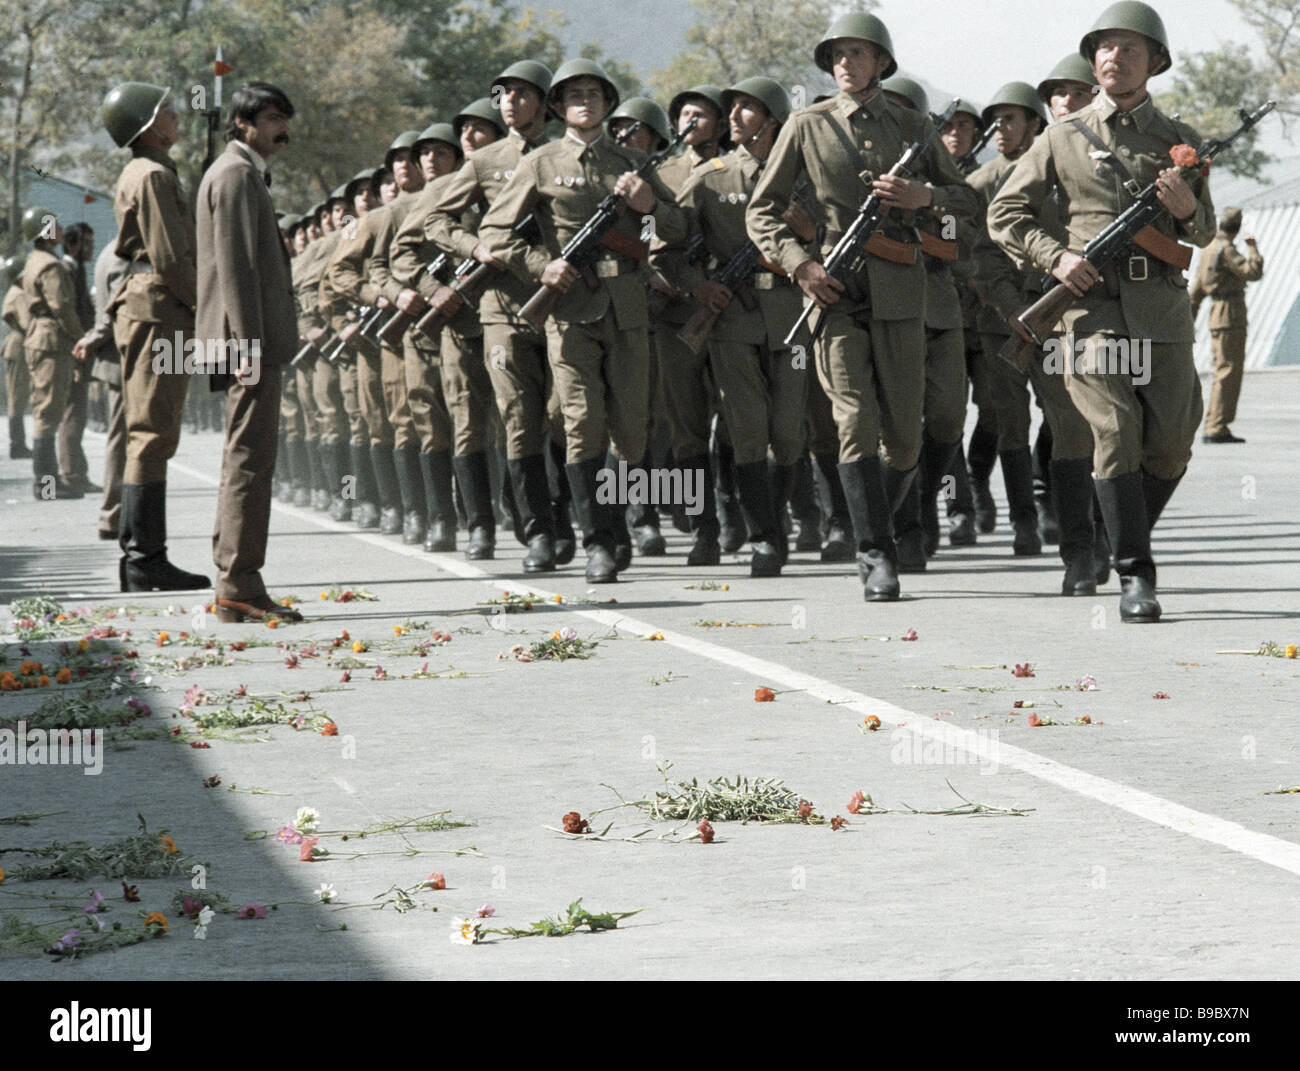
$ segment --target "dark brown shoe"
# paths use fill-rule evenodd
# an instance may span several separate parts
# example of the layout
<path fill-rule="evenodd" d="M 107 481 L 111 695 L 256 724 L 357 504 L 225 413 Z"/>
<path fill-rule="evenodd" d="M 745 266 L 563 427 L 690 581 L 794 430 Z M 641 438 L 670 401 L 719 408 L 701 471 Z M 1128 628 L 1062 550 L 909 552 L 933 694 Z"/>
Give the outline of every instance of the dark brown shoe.
<path fill-rule="evenodd" d="M 216 599 L 216 615 L 221 623 L 241 623 L 247 621 L 264 621 L 272 616 L 287 622 L 301 622 L 304 616 L 297 611 L 274 602 L 268 596 L 264 595 L 248 602 L 221 598 Z"/>

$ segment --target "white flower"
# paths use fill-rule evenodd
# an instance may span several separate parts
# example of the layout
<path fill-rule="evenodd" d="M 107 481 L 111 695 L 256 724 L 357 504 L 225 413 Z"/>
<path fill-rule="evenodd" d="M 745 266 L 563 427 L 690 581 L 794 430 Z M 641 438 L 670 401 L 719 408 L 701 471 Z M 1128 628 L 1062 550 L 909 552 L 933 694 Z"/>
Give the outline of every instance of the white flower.
<path fill-rule="evenodd" d="M 320 819 L 320 813 L 312 807 L 301 807 L 297 812 L 293 821 L 293 826 L 299 833 L 315 833 Z"/>
<path fill-rule="evenodd" d="M 315 891 L 319 902 L 324 903 L 331 903 L 337 898 L 337 892 L 335 886 L 331 883 L 323 882 L 320 887 Z"/>
<path fill-rule="evenodd" d="M 204 906 L 199 914 L 198 921 L 199 925 L 205 927 L 209 925 L 216 914 L 210 906 Z"/>
<path fill-rule="evenodd" d="M 474 944 L 479 942 L 479 930 L 480 924 L 478 920 L 469 918 L 454 919 L 449 937 L 453 944 Z"/>

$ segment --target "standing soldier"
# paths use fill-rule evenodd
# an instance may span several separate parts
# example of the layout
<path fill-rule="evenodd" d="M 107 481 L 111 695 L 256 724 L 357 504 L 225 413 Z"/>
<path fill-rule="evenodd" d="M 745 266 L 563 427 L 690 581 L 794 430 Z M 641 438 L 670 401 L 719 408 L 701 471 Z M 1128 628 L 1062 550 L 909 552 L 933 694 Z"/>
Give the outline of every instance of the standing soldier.
<path fill-rule="evenodd" d="M 782 522 L 797 459 L 803 448 L 807 373 L 782 341 L 789 325 L 800 315 L 800 296 L 789 279 L 766 264 L 756 264 L 752 272 L 729 287 L 690 263 L 668 271 L 671 280 L 717 318 L 707 339 L 697 347 L 708 356 L 708 374 L 718 390 L 722 416 L 730 432 L 739 498 L 752 545 L 751 576 L 778 576 L 788 556 L 787 539 Z M 782 125 L 789 119 L 791 107 L 787 92 L 771 78 L 751 77 L 736 84 L 721 95 L 736 150 L 693 172 L 679 195 L 691 235 L 702 234 L 705 251 L 720 267 L 752 245 L 745 228 L 745 208 Z M 686 471 L 707 470 L 707 457 L 702 453 L 679 460 Z M 769 443 L 774 457 L 770 476 L 768 461 Z"/>
<path fill-rule="evenodd" d="M 73 370 L 73 348 L 82 331 L 76 313 L 72 282 L 55 251 L 63 233 L 55 214 L 35 205 L 25 211 L 21 222 L 23 237 L 34 244 L 26 259 L 22 277 L 23 299 L 26 322 L 24 350 L 30 377 L 33 414 L 33 447 L 34 495 L 38 500 L 82 498 L 83 492 L 61 480 L 54 437 L 67 404 Z"/>
<path fill-rule="evenodd" d="M 483 221 L 479 237 L 490 254 L 521 278 L 561 294 L 547 325 L 548 355 L 565 418 L 568 478 L 587 553 L 586 578 L 593 584 L 617 580 L 616 548 L 622 528 L 622 506 L 598 489 L 607 441 L 621 460 L 632 464 L 644 457 L 648 419 L 649 353 L 645 262 L 630 254 L 639 246 L 643 215 L 652 215 L 658 237 L 669 243 L 684 239 L 684 220 L 668 188 L 654 174 L 645 180 L 634 172 L 646 158 L 603 134 L 604 117 L 618 104 L 618 92 L 602 68 L 591 60 L 570 60 L 557 72 L 546 102 L 566 124 L 566 135 L 525 155 Z M 593 263 L 573 265 L 560 254 L 610 192 L 624 200 L 618 220 L 605 237 L 603 255 Z M 532 246 L 516 229 L 530 213 L 536 213 L 543 243 Z"/>
<path fill-rule="evenodd" d="M 108 93 L 103 105 L 103 122 L 119 148 L 129 146 L 133 154 L 118 180 L 113 209 L 118 226 L 117 255 L 128 262 L 125 281 L 109 300 L 108 311 L 114 318 L 114 336 L 121 356 L 122 393 L 127 439 L 121 494 L 120 544 L 124 553 L 119 570 L 122 591 L 181 590 L 208 587 L 208 577 L 178 569 L 166 559 L 166 464 L 176 451 L 188 382 L 179 353 L 172 353 L 171 370 L 155 372 L 155 356 L 174 347 L 176 337 L 192 338 L 197 297 L 194 220 L 169 153 L 179 136 L 176 112 L 169 106 L 167 88 L 140 83 L 124 83 Z"/>
<path fill-rule="evenodd" d="M 1080 43 L 1080 53 L 1091 62 L 1101 88 L 1092 103 L 1067 121 L 1053 125 L 1017 166 L 990 205 L 989 234 L 1012 255 L 1026 256 L 1039 271 L 1049 272 L 1081 300 L 1061 318 L 1065 329 L 1090 359 L 1065 361 L 1066 389 L 1093 430 L 1095 483 L 1122 586 L 1120 617 L 1124 622 L 1149 623 L 1161 617 L 1149 534 L 1186 469 L 1203 409 L 1192 353 L 1194 329 L 1180 266 L 1140 252 L 1101 273 L 1078 252 L 1135 200 L 1132 192 L 1154 182 L 1163 212 L 1153 226 L 1166 237 L 1208 246 L 1213 236 L 1214 214 L 1206 178 L 1195 174 L 1190 186 L 1170 158 L 1171 147 L 1201 144 L 1195 130 L 1162 114 L 1149 97 L 1147 81 L 1171 66 L 1167 36 L 1160 15 L 1139 0 L 1125 0 L 1106 9 Z M 1147 367 L 1137 370 L 1097 359 L 1119 339 L 1151 349 Z M 1069 242 L 1054 236 L 1038 219 L 1045 200 L 1056 187 Z"/>
<path fill-rule="evenodd" d="M 68 403 L 60 422 L 58 451 L 63 464 L 62 480 L 86 493 L 97 493 L 104 490 L 89 479 L 87 459 L 82 444 L 89 410 L 90 368 L 85 361 L 78 359 L 74 365 Z M 72 280 L 77 314 L 83 334 L 94 325 L 95 311 L 86 277 L 86 263 L 92 259 L 94 250 L 94 232 L 87 223 L 79 222 L 70 225 L 64 233 L 62 261 Z"/>
<path fill-rule="evenodd" d="M 1245 293 L 1247 283 L 1262 279 L 1264 263 L 1253 236 L 1248 234 L 1244 239 L 1249 255 L 1244 259 L 1233 243 L 1243 224 L 1240 208 L 1228 207 L 1222 211 L 1216 237 L 1200 258 L 1195 282 L 1191 291 L 1192 311 L 1194 319 L 1205 297 L 1211 297 L 1210 321 L 1215 375 L 1202 439 L 1204 443 L 1241 443 L 1245 440 L 1232 434 L 1229 426 L 1235 418 L 1244 369 L 1247 320 Z"/>
<path fill-rule="evenodd" d="M 825 329 L 816 344 L 817 373 L 832 403 L 840 441 L 840 472 L 857 540 L 860 573 L 867 601 L 897 600 L 900 593 L 892 516 L 915 477 L 921 451 L 925 372 L 925 269 L 916 249 L 915 212 L 925 207 L 938 219 L 951 214 L 963 228 L 978 210 L 978 197 L 968 188 L 943 147 L 932 142 L 914 163 L 914 178 L 887 174 L 911 143 L 918 143 L 932 134 L 930 119 L 890 105 L 878 83 L 898 70 L 888 29 L 876 16 L 857 12 L 836 19 L 814 51 L 816 63 L 835 78 L 840 93 L 795 115 L 783 128 L 751 199 L 747 217 L 748 232 L 768 259 L 787 271 L 825 318 Z M 826 222 L 824 256 L 850 226 L 864 197 L 873 190 L 881 199 L 888 219 L 880 241 L 868 246 L 865 269 L 843 283 L 828 274 L 821 263 L 809 255 L 783 217 L 796 181 L 802 172 L 809 174 Z"/>
<path fill-rule="evenodd" d="M 519 506 L 528 553 L 523 562 L 525 572 L 545 572 L 572 560 L 576 547 L 565 515 L 567 504 L 553 502 L 545 460 L 549 427 L 552 450 L 563 450 L 563 428 L 554 396 L 544 334 L 520 317 L 519 311 L 536 288 L 510 272 L 488 252 L 477 236 L 477 224 L 528 154 L 546 143 L 546 99 L 553 73 L 542 63 L 526 60 L 510 65 L 493 83 L 491 91 L 509 135 L 472 153 L 463 167 L 443 185 L 436 208 L 426 224 L 426 235 L 440 248 L 451 251 L 459 261 L 472 258 L 498 271 L 479 304 L 486 366 L 505 433 L 509 477 Z M 560 455 L 560 483 L 564 483 L 562 453 Z M 557 536 L 565 536 L 563 548 L 557 546 Z"/>
<path fill-rule="evenodd" d="M 302 621 L 301 614 L 271 601 L 259 571 L 264 566 L 271 505 L 271 476 L 276 448 L 282 364 L 290 360 L 297 348 L 289 258 L 283 246 L 268 189 L 267 161 L 289 142 L 288 122 L 295 110 L 283 91 L 266 83 L 246 83 L 233 96 L 225 150 L 204 176 L 198 193 L 197 228 L 199 275 L 196 326 L 198 337 L 236 344 L 259 340 L 261 367 L 243 361 L 228 385 L 226 402 L 227 424 L 213 546 L 217 614 L 220 621 L 262 620 L 271 615 L 293 621 Z"/>
<path fill-rule="evenodd" d="M 26 443 L 25 415 L 30 399 L 30 376 L 24 353 L 27 313 L 26 304 L 23 298 L 22 279 L 26 255 L 18 254 L 7 258 L 4 264 L 6 293 L 3 302 L 3 318 L 9 329 L 4 346 L 10 446 L 9 455 L 11 459 L 30 459 L 33 455 Z"/>

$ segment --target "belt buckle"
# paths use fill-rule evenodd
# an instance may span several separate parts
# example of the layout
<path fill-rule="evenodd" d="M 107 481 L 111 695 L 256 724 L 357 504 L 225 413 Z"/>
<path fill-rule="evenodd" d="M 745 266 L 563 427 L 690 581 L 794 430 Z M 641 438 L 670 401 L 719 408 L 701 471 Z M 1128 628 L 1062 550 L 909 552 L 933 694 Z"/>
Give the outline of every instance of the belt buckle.
<path fill-rule="evenodd" d="M 1128 258 L 1128 267 L 1129 281 L 1133 282 L 1146 281 L 1149 277 L 1149 261 L 1147 257 L 1143 255 L 1135 255 Z M 1137 272 L 1139 265 L 1141 272 L 1140 276 Z"/>
<path fill-rule="evenodd" d="M 617 277 L 620 273 L 620 266 L 617 260 L 610 258 L 603 258 L 596 261 L 594 267 L 597 278 L 612 278 Z"/>

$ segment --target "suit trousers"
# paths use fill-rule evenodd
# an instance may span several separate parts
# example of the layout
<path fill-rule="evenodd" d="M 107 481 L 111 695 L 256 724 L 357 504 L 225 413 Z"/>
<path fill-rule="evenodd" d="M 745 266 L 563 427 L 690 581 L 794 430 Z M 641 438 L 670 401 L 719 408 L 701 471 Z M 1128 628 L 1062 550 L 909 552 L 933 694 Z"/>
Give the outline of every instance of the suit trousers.
<path fill-rule="evenodd" d="M 226 432 L 213 542 L 213 559 L 217 574 L 214 586 L 217 597 L 246 601 L 266 596 L 266 588 L 260 573 L 265 563 L 271 505 L 272 475 L 277 449 L 281 378 L 279 368 L 265 369 L 259 382 L 246 388 L 236 381 L 228 387 L 226 402 Z"/>

